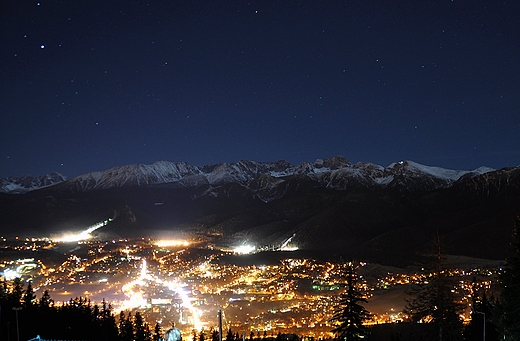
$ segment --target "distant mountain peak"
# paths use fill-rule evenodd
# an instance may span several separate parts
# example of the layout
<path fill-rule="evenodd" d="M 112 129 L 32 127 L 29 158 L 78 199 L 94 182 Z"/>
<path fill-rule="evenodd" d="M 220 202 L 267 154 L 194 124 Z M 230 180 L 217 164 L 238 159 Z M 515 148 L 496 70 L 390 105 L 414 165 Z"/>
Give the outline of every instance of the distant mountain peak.
<path fill-rule="evenodd" d="M 17 194 L 23 194 L 33 190 L 42 188 L 50 186 L 67 180 L 66 177 L 56 172 L 47 175 L 37 176 L 31 176 L 29 175 L 21 177 L 9 177 L 0 179 L 0 192 L 6 193 Z"/>

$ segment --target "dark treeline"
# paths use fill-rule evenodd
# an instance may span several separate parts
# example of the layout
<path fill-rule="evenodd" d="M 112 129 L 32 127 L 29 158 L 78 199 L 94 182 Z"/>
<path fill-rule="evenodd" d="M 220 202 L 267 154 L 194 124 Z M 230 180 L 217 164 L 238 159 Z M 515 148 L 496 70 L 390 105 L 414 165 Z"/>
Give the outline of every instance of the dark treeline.
<path fill-rule="evenodd" d="M 25 287 L 18 277 L 12 283 L 8 283 L 4 280 L 0 284 L 0 340 L 17 340 L 19 335 L 19 340 L 27 340 L 39 336 L 44 339 L 72 340 L 129 341 L 145 341 L 158 340 L 160 336 L 160 326 L 156 325 L 152 332 L 139 313 L 137 311 L 134 316 L 121 312 L 117 322 L 111 305 L 104 301 L 99 305 L 92 304 L 87 298 L 78 297 L 61 304 L 56 304 L 46 290 L 38 300 L 29 281 Z"/>
<path fill-rule="evenodd" d="M 306 339 L 295 334 L 283 334 L 279 331 L 276 336 L 270 335 L 269 337 L 264 329 L 263 333 L 259 331 L 255 332 L 250 330 L 249 334 L 245 333 L 234 332 L 230 327 L 227 332 L 223 331 L 223 341 L 292 341 L 301 341 Z M 219 332 L 214 327 L 208 331 L 202 330 L 200 332 L 194 331 L 193 332 L 191 341 L 220 341 Z M 183 340 L 187 340 L 184 337 Z"/>

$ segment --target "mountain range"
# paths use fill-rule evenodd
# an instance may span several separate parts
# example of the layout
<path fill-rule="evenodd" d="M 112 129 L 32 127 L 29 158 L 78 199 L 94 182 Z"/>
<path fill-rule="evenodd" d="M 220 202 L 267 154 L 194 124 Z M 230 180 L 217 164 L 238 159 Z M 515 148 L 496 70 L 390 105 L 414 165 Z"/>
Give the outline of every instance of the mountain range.
<path fill-rule="evenodd" d="M 178 163 L 162 161 L 147 165 L 125 165 L 68 179 L 56 173 L 36 178 L 29 177 L 0 179 L 0 205 L 6 209 L 0 218 L 0 232 L 5 235 L 47 235 L 64 230 L 80 229 L 111 217 L 114 221 L 99 231 L 111 236 L 151 236 L 157 233 L 182 233 L 212 242 L 232 244 L 249 242 L 259 246 L 276 247 L 287 241 L 301 248 L 368 258 L 382 262 L 403 261 L 428 249 L 433 233 L 439 232 L 444 236 L 449 253 L 482 258 L 501 259 L 506 257 L 514 220 L 520 212 L 520 168 L 494 169 L 483 167 L 470 171 L 451 170 L 421 165 L 410 161 L 397 162 L 385 167 L 369 163 L 350 163 L 346 158 L 340 156 L 293 165 L 285 161 L 269 162 L 243 161 L 198 167 L 182 162 Z"/>
<path fill-rule="evenodd" d="M 19 178 L 0 179 L 0 192 L 19 194 L 61 183 L 59 190 L 78 192 L 107 189 L 116 187 L 143 186 L 166 184 L 181 187 L 194 187 L 208 184 L 213 185 L 220 185 L 228 183 L 237 183 L 253 190 L 258 190 L 257 195 L 262 198 L 262 192 L 275 187 L 289 177 L 299 176 L 308 178 L 317 182 L 323 187 L 341 190 L 354 187 L 400 187 L 405 190 L 432 189 L 447 187 L 462 177 L 479 175 L 494 170 L 485 166 L 472 171 L 458 171 L 426 166 L 409 161 L 394 163 L 385 168 L 369 163 L 359 163 L 353 164 L 343 157 L 338 157 L 317 160 L 313 163 L 305 162 L 295 166 L 285 161 L 268 162 L 241 161 L 231 164 L 226 163 L 199 167 L 182 162 L 177 163 L 165 161 L 156 162 L 150 165 L 139 164 L 114 167 L 105 171 L 87 173 L 69 180 L 57 173 L 36 177 L 26 176 Z"/>

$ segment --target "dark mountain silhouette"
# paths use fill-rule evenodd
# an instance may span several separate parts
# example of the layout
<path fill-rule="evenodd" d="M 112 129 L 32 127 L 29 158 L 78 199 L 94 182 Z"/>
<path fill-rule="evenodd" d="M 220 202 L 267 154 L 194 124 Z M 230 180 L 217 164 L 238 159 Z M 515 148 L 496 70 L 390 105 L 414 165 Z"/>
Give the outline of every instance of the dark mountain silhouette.
<path fill-rule="evenodd" d="M 179 232 L 217 243 L 234 244 L 250 241 L 256 245 L 277 248 L 290 237 L 292 244 L 304 249 L 319 250 L 386 263 L 410 261 L 428 249 L 433 233 L 437 230 L 444 235 L 448 253 L 488 259 L 505 259 L 515 217 L 520 214 L 520 167 L 497 170 L 453 171 L 406 162 L 393 164 L 386 168 L 370 164 L 350 164 L 346 159 L 339 157 L 294 166 L 282 161 L 275 163 L 256 163 L 251 161 L 202 167 L 165 163 L 155 166 L 152 178 L 146 165 L 134 165 L 86 175 L 23 194 L 0 194 L 1 215 L 0 230 L 3 235 L 45 236 L 65 230 L 79 230 L 110 217 L 115 219 L 97 232 L 109 236 L 151 236 L 158 231 Z M 159 170 L 169 170 L 168 176 Z"/>

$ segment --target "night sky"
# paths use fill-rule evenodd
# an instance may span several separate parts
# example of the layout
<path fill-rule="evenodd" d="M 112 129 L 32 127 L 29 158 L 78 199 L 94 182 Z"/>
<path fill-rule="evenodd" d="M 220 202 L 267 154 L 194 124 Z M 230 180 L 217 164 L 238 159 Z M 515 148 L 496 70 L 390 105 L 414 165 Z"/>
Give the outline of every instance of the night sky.
<path fill-rule="evenodd" d="M 70 177 L 119 165 L 167 160 L 202 165 L 242 160 L 275 161 L 282 159 L 294 163 L 341 155 L 353 162 L 370 162 L 385 166 L 402 159 L 445 168 L 469 170 L 483 165 L 495 168 L 520 165 L 520 1 L 510 1 L 224 1 L 142 1 L 138 0 L 38 1 L 2 1 L 0 43 L 0 176 L 42 175 L 55 171 Z"/>

